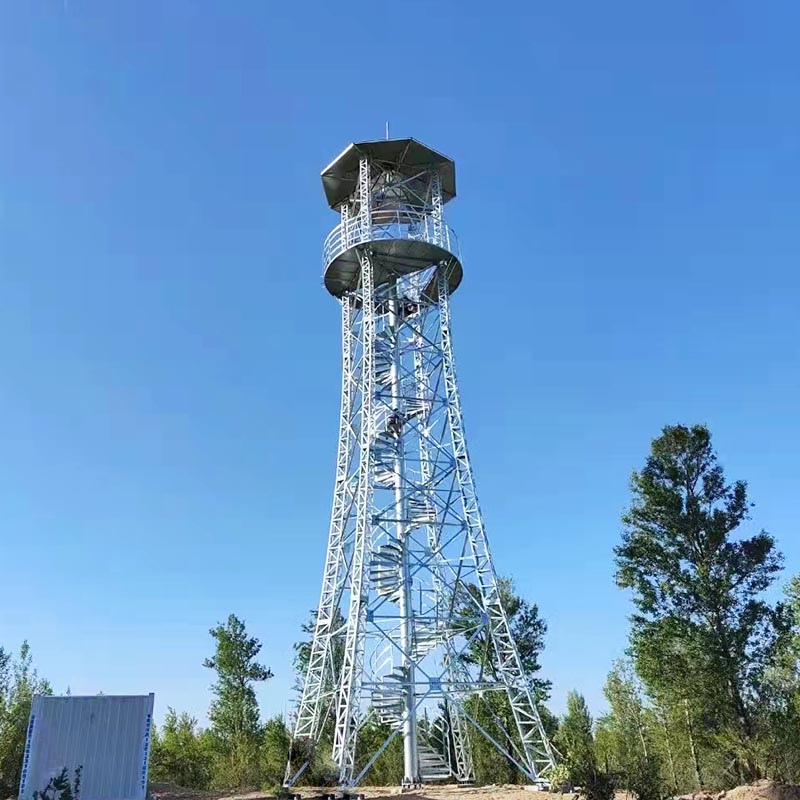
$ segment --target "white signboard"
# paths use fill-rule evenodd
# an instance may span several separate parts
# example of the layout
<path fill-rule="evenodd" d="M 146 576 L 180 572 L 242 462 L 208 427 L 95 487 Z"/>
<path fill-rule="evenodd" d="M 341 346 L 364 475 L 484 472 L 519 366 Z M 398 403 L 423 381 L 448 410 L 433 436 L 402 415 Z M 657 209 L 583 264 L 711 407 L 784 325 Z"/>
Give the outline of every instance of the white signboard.
<path fill-rule="evenodd" d="M 80 770 L 80 782 L 77 800 L 144 800 L 146 796 L 148 766 L 154 694 L 140 696 L 114 696 L 62 697 L 34 696 L 28 728 L 19 793 L 20 800 L 32 800 L 34 791 L 41 792 L 65 771 L 71 785 L 75 782 L 76 770 Z"/>

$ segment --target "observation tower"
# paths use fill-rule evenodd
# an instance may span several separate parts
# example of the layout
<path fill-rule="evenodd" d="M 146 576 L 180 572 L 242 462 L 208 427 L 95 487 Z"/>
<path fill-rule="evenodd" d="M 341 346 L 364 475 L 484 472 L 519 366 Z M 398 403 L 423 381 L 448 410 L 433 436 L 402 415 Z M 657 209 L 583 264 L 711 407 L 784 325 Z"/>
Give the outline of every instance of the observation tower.
<path fill-rule="evenodd" d="M 284 784 L 291 788 L 316 757 L 333 759 L 344 792 L 360 784 L 381 754 L 402 739 L 405 784 L 473 780 L 472 743 L 483 735 L 532 782 L 546 780 L 555 760 L 537 709 L 536 697 L 511 632 L 480 509 L 465 434 L 453 356 L 450 301 L 464 274 L 457 237 L 444 221 L 444 206 L 456 196 L 454 161 L 413 139 L 388 139 L 351 144 L 321 172 L 328 205 L 341 216 L 323 247 L 324 285 L 342 308 L 342 397 L 333 503 L 321 591 Z M 359 731 L 366 725 L 379 732 L 383 744 L 369 752 L 358 746 Z"/>

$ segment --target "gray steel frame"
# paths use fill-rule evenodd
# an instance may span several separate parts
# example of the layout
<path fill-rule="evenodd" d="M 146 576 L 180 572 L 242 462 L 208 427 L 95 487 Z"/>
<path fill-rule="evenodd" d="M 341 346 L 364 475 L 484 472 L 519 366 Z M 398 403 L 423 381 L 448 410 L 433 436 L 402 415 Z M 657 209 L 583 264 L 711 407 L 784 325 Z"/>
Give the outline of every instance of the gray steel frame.
<path fill-rule="evenodd" d="M 453 776 L 464 782 L 474 779 L 469 728 L 485 736 L 533 781 L 547 776 L 555 761 L 504 610 L 479 504 L 466 442 L 452 346 L 450 302 L 453 269 L 462 269 L 456 257 L 444 258 L 424 270 L 410 271 L 407 264 L 392 264 L 384 249 L 370 246 L 376 224 L 378 188 L 400 198 L 392 212 L 405 221 L 392 235 L 411 239 L 421 233 L 437 255 L 448 249 L 453 240 L 443 220 L 442 179 L 433 166 L 425 177 L 426 196 L 419 195 L 420 175 L 414 175 L 414 192 L 405 189 L 403 180 L 392 185 L 392 172 L 362 156 L 354 195 L 340 207 L 342 220 L 329 259 L 349 249 L 359 262 L 358 286 L 341 297 L 343 372 L 339 443 L 328 549 L 310 657 L 294 724 L 294 740 L 320 741 L 326 719 L 333 724 L 332 754 L 342 787 L 356 786 L 395 736 L 403 733 L 406 784 L 427 780 L 419 749 L 424 744 L 429 764 L 434 743 L 417 741 L 424 731 L 417 723 L 417 714 L 437 703 L 446 703 L 448 744 L 445 755 Z M 506 692 L 516 727 L 498 740 L 476 720 L 468 699 L 487 690 Z M 355 758 L 358 733 L 370 706 L 391 731 L 381 747 L 362 764 Z M 492 674 L 470 668 L 463 657 L 478 636 L 492 645 Z M 308 764 L 287 764 L 285 785 L 293 786 Z M 465 628 L 457 616 L 465 603 L 474 607 L 472 627 Z"/>

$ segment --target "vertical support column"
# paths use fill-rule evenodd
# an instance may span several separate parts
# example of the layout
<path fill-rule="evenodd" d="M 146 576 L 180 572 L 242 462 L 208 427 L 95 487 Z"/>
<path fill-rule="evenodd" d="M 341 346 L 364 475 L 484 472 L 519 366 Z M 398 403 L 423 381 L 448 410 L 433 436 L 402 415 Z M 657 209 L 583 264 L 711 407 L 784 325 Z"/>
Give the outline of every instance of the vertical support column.
<path fill-rule="evenodd" d="M 359 247 L 358 252 L 361 270 L 362 323 L 361 327 L 362 361 L 360 380 L 361 397 L 358 480 L 355 500 L 356 512 L 356 525 L 350 569 L 350 602 L 347 620 L 347 631 L 336 708 L 336 726 L 334 735 L 333 758 L 340 771 L 340 785 L 347 787 L 352 784 L 361 697 L 368 588 L 365 578 L 371 529 L 373 460 L 372 445 L 374 440 L 373 405 L 375 390 L 375 305 L 372 258 L 367 250 Z"/>
<path fill-rule="evenodd" d="M 498 673 L 505 686 L 520 738 L 526 767 L 532 781 L 555 766 L 554 754 L 540 718 L 535 698 L 521 661 L 502 602 L 498 582 L 490 552 L 467 450 L 460 400 L 456 379 L 450 327 L 450 313 L 448 279 L 445 265 L 440 265 L 438 272 L 438 288 L 443 367 L 449 423 L 452 437 L 458 483 L 462 498 L 466 532 L 476 568 L 476 578 L 480 592 L 483 609 L 486 615 Z"/>
<path fill-rule="evenodd" d="M 341 230 L 341 234 L 343 249 L 349 248 L 351 243 L 352 235 L 350 219 L 350 209 L 349 200 L 346 200 L 342 205 L 340 210 Z"/>
<path fill-rule="evenodd" d="M 443 215 L 443 209 L 442 186 L 440 173 L 436 172 L 432 177 L 431 188 L 431 201 L 432 207 L 431 214 L 433 225 L 433 242 L 439 246 L 444 248 L 449 249 L 448 244 L 445 240 L 445 229 Z"/>
<path fill-rule="evenodd" d="M 405 411 L 401 388 L 399 339 L 402 320 L 399 313 L 398 290 L 396 281 L 391 288 L 388 319 L 392 337 L 393 352 L 390 373 L 390 380 L 392 399 L 392 430 L 397 440 L 394 459 L 394 511 L 396 522 L 396 538 L 401 547 L 400 582 L 398 602 L 400 614 L 399 633 L 402 656 L 404 713 L 403 718 L 404 769 L 403 784 L 410 785 L 417 783 L 419 775 L 417 740 L 415 682 L 415 672 L 412 654 L 414 631 L 414 619 L 409 561 L 407 529 L 407 513 L 403 430 L 405 419 Z"/>
<path fill-rule="evenodd" d="M 359 230 L 358 239 L 359 242 L 366 242 L 370 240 L 371 236 L 371 191 L 370 164 L 368 158 L 362 157 L 359 163 L 359 180 L 358 189 L 359 211 L 358 218 L 359 222 L 358 226 Z"/>

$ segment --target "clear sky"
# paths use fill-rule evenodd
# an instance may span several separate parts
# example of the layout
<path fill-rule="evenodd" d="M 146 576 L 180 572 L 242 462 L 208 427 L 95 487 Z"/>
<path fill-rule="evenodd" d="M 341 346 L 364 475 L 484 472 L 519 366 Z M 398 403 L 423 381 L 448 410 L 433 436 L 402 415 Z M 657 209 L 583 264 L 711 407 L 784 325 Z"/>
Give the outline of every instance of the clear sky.
<path fill-rule="evenodd" d="M 787 574 L 799 572 L 800 242 L 800 7 L 797 3 L 677 2 L 354 2 L 7 0 L 0 7 L 0 642 L 13 649 L 27 636 L 38 665 L 59 692 L 156 693 L 157 717 L 170 705 L 203 718 L 209 701 L 209 627 L 234 611 L 264 643 L 264 659 L 277 675 L 260 693 L 264 713 L 282 711 L 290 698 L 292 645 L 318 596 L 333 479 L 339 394 L 339 308 L 321 287 L 321 244 L 336 219 L 324 202 L 318 172 L 351 141 L 382 137 L 387 119 L 393 136 L 413 136 L 456 159 L 459 196 L 446 210 L 464 248 L 465 278 L 453 301 L 455 343 L 468 437 L 496 563 L 541 610 L 551 626 L 543 661 L 559 711 L 570 688 L 579 688 L 598 712 L 608 666 L 625 650 L 629 598 L 614 586 L 612 559 L 631 474 L 664 424 L 707 422 L 730 478 L 747 478 L 755 505 L 750 531 L 768 528 L 786 554 Z"/>

